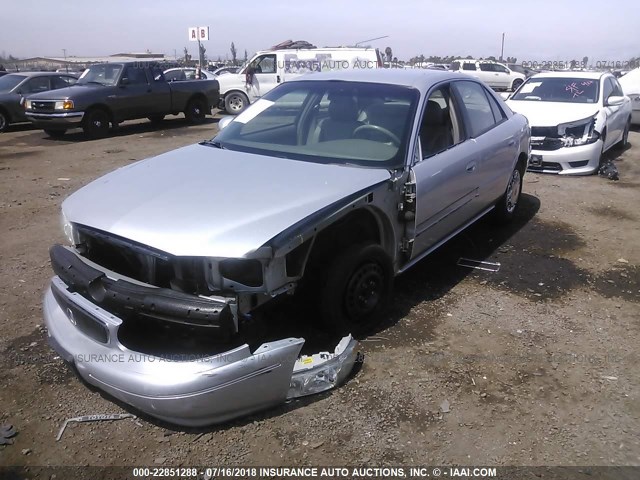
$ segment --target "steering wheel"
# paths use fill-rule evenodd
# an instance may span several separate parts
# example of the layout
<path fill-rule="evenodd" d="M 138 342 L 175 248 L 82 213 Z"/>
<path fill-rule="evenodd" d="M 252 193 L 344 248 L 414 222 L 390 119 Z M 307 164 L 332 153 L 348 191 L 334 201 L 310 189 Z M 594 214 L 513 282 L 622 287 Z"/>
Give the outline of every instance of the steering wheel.
<path fill-rule="evenodd" d="M 384 134 L 387 138 L 391 139 L 395 146 L 400 147 L 401 141 L 394 133 L 383 127 L 377 125 L 371 124 L 366 124 L 356 128 L 353 134 L 355 138 L 359 133 L 368 130 L 372 130 Z"/>

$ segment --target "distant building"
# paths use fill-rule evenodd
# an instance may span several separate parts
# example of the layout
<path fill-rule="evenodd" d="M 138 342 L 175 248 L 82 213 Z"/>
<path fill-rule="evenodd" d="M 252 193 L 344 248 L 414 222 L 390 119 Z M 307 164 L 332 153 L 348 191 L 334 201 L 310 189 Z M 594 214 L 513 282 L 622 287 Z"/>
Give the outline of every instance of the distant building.
<path fill-rule="evenodd" d="M 34 71 L 38 70 L 49 71 L 54 71 L 60 69 L 66 69 L 76 71 L 82 70 L 91 64 L 109 62 L 114 62 L 133 61 L 137 60 L 144 61 L 165 61 L 165 55 L 157 53 L 118 53 L 113 55 L 100 57 L 79 57 L 75 56 L 59 57 L 36 57 L 18 60 L 5 66 L 8 71 L 15 71 L 16 69 L 22 71 Z"/>

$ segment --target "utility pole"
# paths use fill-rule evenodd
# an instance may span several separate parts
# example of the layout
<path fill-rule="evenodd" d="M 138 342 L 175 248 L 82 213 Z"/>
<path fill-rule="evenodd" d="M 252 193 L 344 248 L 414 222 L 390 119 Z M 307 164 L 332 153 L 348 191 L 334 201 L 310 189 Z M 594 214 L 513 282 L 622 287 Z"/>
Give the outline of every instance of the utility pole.
<path fill-rule="evenodd" d="M 66 73 L 68 73 L 68 65 L 66 57 L 66 49 L 62 49 L 63 51 L 64 58 L 65 62 L 65 65 Z"/>
<path fill-rule="evenodd" d="M 500 61 L 503 62 L 504 48 L 505 33 L 503 31 L 502 36 L 502 44 L 500 57 Z"/>

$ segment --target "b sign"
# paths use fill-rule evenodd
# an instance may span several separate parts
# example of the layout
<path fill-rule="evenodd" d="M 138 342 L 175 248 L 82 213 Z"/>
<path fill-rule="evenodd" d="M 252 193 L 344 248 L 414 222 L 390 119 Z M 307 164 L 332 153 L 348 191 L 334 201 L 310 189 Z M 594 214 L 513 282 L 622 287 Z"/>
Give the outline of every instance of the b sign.
<path fill-rule="evenodd" d="M 209 41 L 209 26 L 203 26 L 201 27 L 191 27 L 188 29 L 189 33 L 189 41 Z"/>

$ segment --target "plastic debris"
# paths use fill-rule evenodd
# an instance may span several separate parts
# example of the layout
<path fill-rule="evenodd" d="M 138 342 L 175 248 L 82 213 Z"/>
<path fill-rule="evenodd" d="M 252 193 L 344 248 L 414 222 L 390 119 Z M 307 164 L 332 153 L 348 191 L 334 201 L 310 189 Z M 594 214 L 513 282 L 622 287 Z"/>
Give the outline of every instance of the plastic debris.
<path fill-rule="evenodd" d="M 619 180 L 619 173 L 617 167 L 611 161 L 607 161 L 601 165 L 598 171 L 598 175 L 615 181 Z"/>
<path fill-rule="evenodd" d="M 137 419 L 136 415 L 130 414 L 98 414 L 94 415 L 89 415 L 78 417 L 70 418 L 65 420 L 56 438 L 56 442 L 60 440 L 68 424 L 74 422 L 83 422 L 106 421 L 111 421 L 124 419 L 129 418 Z"/>
<path fill-rule="evenodd" d="M 13 444 L 13 437 L 17 434 L 17 430 L 15 429 L 13 425 L 8 424 L 0 426 L 0 445 L 9 445 Z"/>
<path fill-rule="evenodd" d="M 487 271 L 491 272 L 495 272 L 499 271 L 501 264 L 497 262 L 490 262 L 471 259 L 460 257 L 457 263 L 458 267 L 459 266 Z"/>
<path fill-rule="evenodd" d="M 440 408 L 442 412 L 443 413 L 449 413 L 450 411 L 450 403 L 446 399 L 440 404 Z"/>

